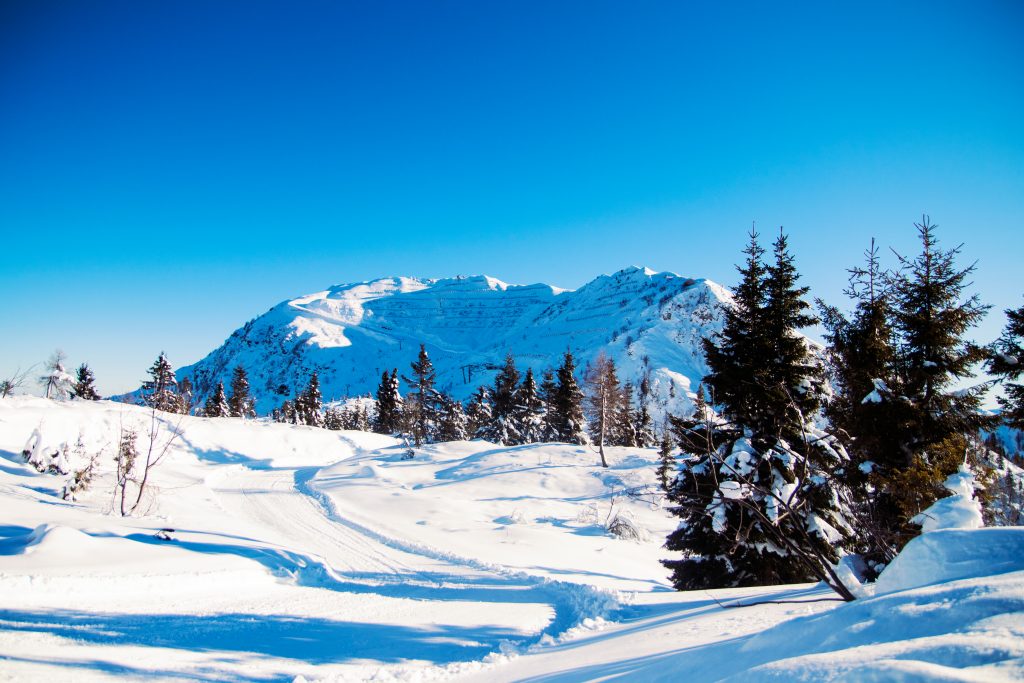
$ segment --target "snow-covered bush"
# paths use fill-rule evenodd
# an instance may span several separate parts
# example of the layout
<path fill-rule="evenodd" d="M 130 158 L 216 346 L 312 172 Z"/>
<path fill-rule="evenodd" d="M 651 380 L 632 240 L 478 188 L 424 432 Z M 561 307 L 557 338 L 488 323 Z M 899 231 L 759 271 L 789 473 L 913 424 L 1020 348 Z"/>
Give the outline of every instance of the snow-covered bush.
<path fill-rule="evenodd" d="M 617 538 L 627 540 L 638 542 L 643 542 L 649 540 L 649 534 L 628 512 L 621 510 L 615 512 L 606 525 L 607 531 Z"/>

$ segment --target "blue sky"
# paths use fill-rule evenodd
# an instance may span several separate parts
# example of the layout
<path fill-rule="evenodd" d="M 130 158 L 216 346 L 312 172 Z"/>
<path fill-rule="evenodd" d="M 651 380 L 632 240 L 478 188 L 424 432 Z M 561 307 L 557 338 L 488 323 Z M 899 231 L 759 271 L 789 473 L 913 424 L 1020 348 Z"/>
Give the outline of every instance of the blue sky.
<path fill-rule="evenodd" d="M 769 239 L 784 224 L 811 293 L 839 303 L 846 274 L 872 238 L 910 254 L 916 249 L 913 222 L 929 212 L 946 247 L 964 242 L 964 263 L 979 261 L 974 290 L 995 307 L 977 337 L 990 340 L 1004 324 L 1003 309 L 1024 303 L 1024 229 L 1024 6 L 1016 2 L 832 3 L 128 2 L 9 1 L 0 4 L 0 224 L 5 256 L 0 275 L 0 375 L 40 361 L 59 346 L 74 364 L 89 360 L 105 393 L 132 389 L 161 349 L 177 366 L 196 361 L 241 324 L 281 300 L 337 283 L 397 274 L 431 277 L 486 273 L 517 284 L 541 281 L 569 288 L 632 263 L 732 284 L 748 228 L 754 220 Z"/>

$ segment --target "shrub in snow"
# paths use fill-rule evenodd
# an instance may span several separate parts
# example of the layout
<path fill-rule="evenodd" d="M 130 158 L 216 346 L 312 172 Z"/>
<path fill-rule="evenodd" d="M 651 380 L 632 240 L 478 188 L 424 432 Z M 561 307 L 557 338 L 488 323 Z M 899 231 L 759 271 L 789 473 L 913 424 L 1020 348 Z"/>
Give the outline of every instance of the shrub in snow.
<path fill-rule="evenodd" d="M 642 542 L 649 539 L 649 533 L 641 526 L 625 511 L 618 511 L 612 517 L 606 525 L 607 530 L 614 536 L 621 539 Z"/>

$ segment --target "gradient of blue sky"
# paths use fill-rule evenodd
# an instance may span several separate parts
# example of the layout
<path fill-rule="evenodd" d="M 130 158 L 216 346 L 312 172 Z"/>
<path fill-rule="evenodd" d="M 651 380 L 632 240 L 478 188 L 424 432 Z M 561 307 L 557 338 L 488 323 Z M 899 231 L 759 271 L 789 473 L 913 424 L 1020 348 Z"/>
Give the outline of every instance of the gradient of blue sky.
<path fill-rule="evenodd" d="M 0 374 L 43 360 L 55 346 L 93 365 L 105 393 L 132 388 L 162 348 L 178 366 L 198 360 L 240 324 L 286 298 L 338 283 L 396 274 L 436 277 L 484 272 L 515 284 L 542 281 L 568 288 L 634 263 L 731 284 L 751 220 L 769 237 L 784 224 L 806 284 L 834 302 L 871 237 L 909 253 L 916 249 L 913 221 L 928 211 L 947 247 L 964 242 L 964 262 L 979 261 L 975 288 L 994 308 L 978 338 L 993 338 L 1004 322 L 1001 309 L 1022 304 L 1024 237 L 1024 5 L 1017 2 L 826 3 L 386 2 L 64 2 L 8 0 L 0 5 L 0 222 L 5 256 L 0 272 Z"/>

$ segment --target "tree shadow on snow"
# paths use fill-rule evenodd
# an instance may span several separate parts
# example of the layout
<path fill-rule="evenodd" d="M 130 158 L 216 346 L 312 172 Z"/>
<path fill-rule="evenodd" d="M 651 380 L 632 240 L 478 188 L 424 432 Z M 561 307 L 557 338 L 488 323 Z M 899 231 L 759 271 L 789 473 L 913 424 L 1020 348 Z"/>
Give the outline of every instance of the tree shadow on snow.
<path fill-rule="evenodd" d="M 342 663 L 366 659 L 395 664 L 407 660 L 424 660 L 440 664 L 478 659 L 498 649 L 500 641 L 517 637 L 517 632 L 492 626 L 456 626 L 439 624 L 421 628 L 407 625 L 355 622 L 296 616 L 229 613 L 210 615 L 92 613 L 69 610 L 0 610 L 0 629 L 11 632 L 43 633 L 101 646 L 139 646 L 169 648 L 197 652 L 235 652 L 298 660 L 315 664 Z"/>

